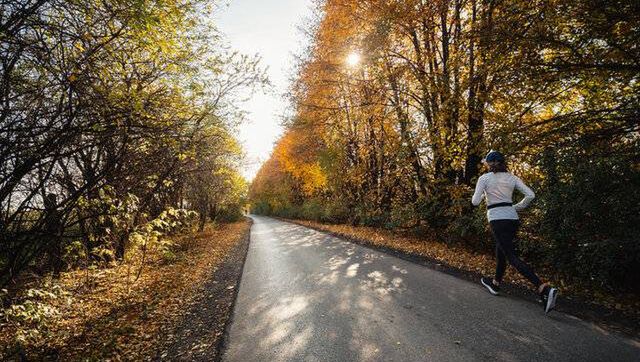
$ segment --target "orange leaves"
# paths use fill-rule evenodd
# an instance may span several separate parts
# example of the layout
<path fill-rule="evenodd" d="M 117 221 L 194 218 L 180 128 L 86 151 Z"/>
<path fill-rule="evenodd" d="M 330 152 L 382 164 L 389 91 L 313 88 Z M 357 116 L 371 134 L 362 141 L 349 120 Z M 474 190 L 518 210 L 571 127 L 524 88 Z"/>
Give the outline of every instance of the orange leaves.
<path fill-rule="evenodd" d="M 309 132 L 303 132 L 298 129 L 292 129 L 287 131 L 277 144 L 269 160 L 264 163 L 254 179 L 250 188 L 250 197 L 254 205 L 261 203 L 268 206 L 271 210 L 280 209 L 292 203 L 294 199 L 311 196 L 324 190 L 327 184 L 327 177 L 319 163 L 318 152 L 320 148 L 318 140 L 311 136 Z"/>
<path fill-rule="evenodd" d="M 300 182 L 303 191 L 305 195 L 309 196 L 322 189 L 326 184 L 326 177 L 317 160 L 316 150 L 316 142 L 306 134 L 296 129 L 291 129 L 285 134 L 278 143 L 274 151 L 273 156 L 277 158 L 284 171 L 290 174 L 296 180 Z"/>

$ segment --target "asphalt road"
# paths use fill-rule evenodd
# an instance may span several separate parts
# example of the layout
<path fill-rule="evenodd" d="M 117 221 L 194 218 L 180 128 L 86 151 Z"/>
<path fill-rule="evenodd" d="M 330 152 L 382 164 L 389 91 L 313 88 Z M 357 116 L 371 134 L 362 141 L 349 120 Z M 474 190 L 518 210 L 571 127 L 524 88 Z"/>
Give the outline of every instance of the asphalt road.
<path fill-rule="evenodd" d="M 540 305 L 515 298 L 490 295 L 482 286 L 300 226 L 264 217 L 253 216 L 255 222 L 252 228 L 250 244 L 223 361 L 474 361 L 478 360 L 529 361 L 640 361 L 640 342 L 607 332 L 594 325 L 565 314 L 553 312 L 546 316 Z"/>

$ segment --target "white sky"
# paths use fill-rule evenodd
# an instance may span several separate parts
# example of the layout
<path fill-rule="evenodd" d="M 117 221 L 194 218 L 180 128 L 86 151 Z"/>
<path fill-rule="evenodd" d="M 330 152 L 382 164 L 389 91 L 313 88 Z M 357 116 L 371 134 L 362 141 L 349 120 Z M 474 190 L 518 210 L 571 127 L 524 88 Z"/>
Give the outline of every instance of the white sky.
<path fill-rule="evenodd" d="M 253 179 L 261 164 L 268 159 L 275 142 L 282 132 L 281 121 L 287 107 L 283 94 L 287 91 L 295 54 L 304 46 L 304 37 L 298 29 L 311 13 L 311 0 L 230 0 L 228 6 L 223 6 L 214 17 L 215 23 L 232 48 L 246 54 L 259 54 L 262 58 L 262 65 L 268 67 L 268 75 L 274 90 L 268 94 L 257 93 L 241 107 L 248 112 L 247 121 L 240 128 L 239 137 L 245 148 L 247 163 L 243 170 L 243 175 L 249 180 Z"/>

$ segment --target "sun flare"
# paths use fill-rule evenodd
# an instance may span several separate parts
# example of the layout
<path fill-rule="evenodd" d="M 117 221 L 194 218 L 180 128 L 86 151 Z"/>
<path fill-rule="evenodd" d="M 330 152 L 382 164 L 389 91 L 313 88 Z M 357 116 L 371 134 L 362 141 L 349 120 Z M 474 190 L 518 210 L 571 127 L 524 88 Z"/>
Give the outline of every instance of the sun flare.
<path fill-rule="evenodd" d="M 357 52 L 353 52 L 349 54 L 346 59 L 346 62 L 348 66 L 353 67 L 360 63 L 361 58 L 360 54 L 356 53 Z"/>

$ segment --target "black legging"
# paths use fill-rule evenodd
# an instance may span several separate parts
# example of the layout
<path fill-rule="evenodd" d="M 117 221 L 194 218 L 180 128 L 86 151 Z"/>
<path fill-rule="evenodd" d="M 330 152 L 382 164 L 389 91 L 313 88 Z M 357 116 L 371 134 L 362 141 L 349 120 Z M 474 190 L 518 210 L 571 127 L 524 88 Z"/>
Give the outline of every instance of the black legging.
<path fill-rule="evenodd" d="M 507 261 L 516 268 L 518 272 L 528 279 L 537 288 L 541 285 L 541 281 L 531 268 L 516 255 L 514 241 L 519 225 L 519 220 L 505 220 L 496 220 L 490 221 L 491 230 L 496 243 L 496 254 L 497 262 L 495 280 L 501 282 L 506 270 Z"/>

